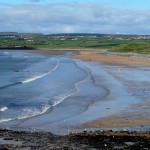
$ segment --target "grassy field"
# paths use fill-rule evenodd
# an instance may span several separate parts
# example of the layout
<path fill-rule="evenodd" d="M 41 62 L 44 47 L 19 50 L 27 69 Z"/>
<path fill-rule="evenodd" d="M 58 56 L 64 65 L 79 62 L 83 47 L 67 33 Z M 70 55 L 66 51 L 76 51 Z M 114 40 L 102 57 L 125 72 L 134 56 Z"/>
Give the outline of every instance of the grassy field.
<path fill-rule="evenodd" d="M 27 47 L 35 49 L 81 49 L 85 50 L 88 49 L 99 50 L 106 49 L 113 52 L 124 52 L 126 53 L 131 52 L 143 54 L 150 54 L 150 37 L 148 36 L 118 35 L 69 35 L 58 35 L 44 36 L 38 35 L 40 36 L 28 36 L 12 37 L 14 38 L 7 36 L 8 37 L 2 36 L 0 38 L 0 48 L 12 48 Z"/>

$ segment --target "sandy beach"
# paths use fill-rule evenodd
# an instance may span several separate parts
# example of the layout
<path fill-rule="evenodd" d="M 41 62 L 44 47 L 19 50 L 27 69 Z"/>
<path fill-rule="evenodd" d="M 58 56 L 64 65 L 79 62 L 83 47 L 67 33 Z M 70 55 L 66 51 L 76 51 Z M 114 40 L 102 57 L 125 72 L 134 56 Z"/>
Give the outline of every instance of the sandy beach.
<path fill-rule="evenodd" d="M 93 121 L 88 122 L 76 127 L 77 128 L 81 129 L 88 128 L 115 128 L 120 127 L 124 128 L 125 127 L 144 126 L 148 126 L 150 125 L 149 108 L 149 99 L 144 99 L 143 97 L 143 102 L 134 105 L 128 108 L 128 112 L 127 110 L 125 110 L 116 114 L 111 115 L 107 117 L 103 117 L 99 119 L 97 119 Z M 44 55 L 58 55 L 63 54 L 66 52 L 71 52 L 73 55 L 70 57 L 73 58 L 78 59 L 89 62 L 97 62 L 104 63 L 107 67 L 107 63 L 109 67 L 112 65 L 120 65 L 119 69 L 122 67 L 126 66 L 139 68 L 142 67 L 150 67 L 150 58 L 142 56 L 141 54 L 141 57 L 136 57 L 132 55 L 130 56 L 126 55 L 124 56 L 120 56 L 120 54 L 114 54 L 114 55 L 107 53 L 102 53 L 99 51 L 94 51 L 90 50 L 86 51 L 82 50 L 49 50 L 41 50 L 37 51 L 31 51 L 31 52 Z M 120 72 L 123 70 L 118 70 L 116 70 Z M 149 85 L 146 87 L 149 88 Z M 107 109 L 108 110 L 112 108 Z"/>
<path fill-rule="evenodd" d="M 48 51 L 33 51 L 22 51 L 25 53 L 29 53 L 41 55 L 47 58 L 52 56 L 63 55 L 63 57 L 58 59 L 64 63 L 62 66 L 63 71 L 59 73 L 59 69 L 54 72 L 48 79 L 48 77 L 42 80 L 43 86 L 45 88 L 45 83 L 52 78 L 53 80 L 57 77 L 60 77 L 60 73 L 64 72 L 65 66 L 67 67 L 71 65 L 65 72 L 72 69 L 73 74 L 64 74 L 64 77 L 69 76 L 73 77 L 75 69 L 85 68 L 89 71 L 86 72 L 82 70 L 83 76 L 88 73 L 88 76 L 84 77 L 79 84 L 75 84 L 75 92 L 69 96 L 57 106 L 45 113 L 24 119 L 13 120 L 7 123 L 1 124 L 1 128 L 7 128 L 11 130 L 0 129 L 0 148 L 5 149 L 17 148 L 20 149 L 83 149 L 136 149 L 140 148 L 142 149 L 150 147 L 149 142 L 150 135 L 149 130 L 150 123 L 149 108 L 149 92 L 150 88 L 149 81 L 149 67 L 150 58 L 142 57 L 117 56 L 99 53 L 98 51 L 67 51 L 67 55 L 65 50 L 57 51 L 58 50 Z M 57 66 L 58 62 L 55 57 L 54 65 Z M 41 75 L 33 79 L 35 80 L 41 78 Z M 65 59 L 70 57 L 76 60 L 67 59 Z M 49 66 L 49 62 L 43 65 Z M 64 85 L 66 85 L 66 80 L 64 80 Z M 87 100 L 82 102 L 82 99 Z M 77 64 L 74 66 L 74 62 Z M 77 68 L 73 67 L 80 66 Z"/>
<path fill-rule="evenodd" d="M 100 118 L 93 121 L 88 122 L 76 127 L 77 128 L 81 129 L 88 128 L 110 128 L 125 127 L 144 126 L 148 126 L 150 125 L 149 108 L 149 99 L 143 97 L 143 102 L 134 105 L 128 108 L 128 110 L 125 109 L 125 110 L 109 116 Z M 33 53 L 45 55 L 49 56 L 50 55 L 61 55 L 67 53 L 65 52 L 70 52 L 72 53 L 71 58 L 78 59 L 89 62 L 97 62 L 104 63 L 104 67 L 106 66 L 111 67 L 111 65 L 117 65 L 121 66 L 117 68 L 121 69 L 119 68 L 124 69 L 124 66 L 134 67 L 138 68 L 143 67 L 150 67 L 150 58 L 142 56 L 141 57 L 129 56 L 120 56 L 120 54 L 117 54 L 113 55 L 108 53 L 106 54 L 99 51 L 94 51 L 90 50 L 86 51 L 82 50 L 40 50 L 38 51 L 30 51 Z M 119 70 L 117 69 L 118 72 L 122 72 L 124 70 Z M 149 83 L 146 84 L 148 84 L 147 88 L 150 88 Z M 112 108 L 108 108 L 107 111 L 108 111 Z M 134 87 L 136 85 L 133 85 L 133 89 Z M 130 86 L 132 85 L 127 85 Z"/>
<path fill-rule="evenodd" d="M 148 66 L 149 68 L 150 64 L 150 58 L 142 57 L 126 56 L 121 56 L 116 53 L 115 55 L 112 55 L 108 53 L 107 54 L 103 53 L 102 53 L 99 51 L 94 51 L 90 50 L 92 51 L 81 51 L 77 52 L 77 55 L 73 56 L 73 58 L 85 60 L 83 61 L 87 61 L 100 62 L 112 64 L 129 65 L 144 66 Z"/>
<path fill-rule="evenodd" d="M 89 128 L 93 127 L 98 128 L 110 128 L 123 127 L 142 126 L 148 126 L 150 125 L 150 121 L 149 112 L 147 112 L 145 111 L 149 109 L 149 100 L 147 100 L 147 102 L 140 104 L 136 105 L 133 107 L 129 108 L 129 110 L 130 111 L 128 111 L 123 112 L 120 114 L 112 115 L 108 117 L 99 119 L 94 121 L 89 122 L 82 125 L 83 128 Z M 120 56 L 116 54 L 116 56 L 112 55 L 110 55 L 102 54 L 96 51 L 81 51 L 77 53 L 78 54 L 72 57 L 76 59 L 81 59 L 85 61 L 100 62 L 111 64 L 114 64 L 131 66 L 142 67 L 140 66 L 146 67 L 150 67 L 150 58 L 141 57 L 139 57 Z M 134 110 L 132 111 L 131 112 L 130 110 Z"/>
<path fill-rule="evenodd" d="M 145 55 L 140 55 L 134 56 L 134 54 L 124 54 L 126 53 L 121 54 L 115 53 L 110 53 L 106 51 L 103 52 L 103 50 L 92 50 L 72 49 L 68 49 L 50 50 L 46 49 L 48 50 L 22 50 L 22 52 L 33 53 L 37 54 L 50 56 L 51 55 L 62 55 L 66 53 L 71 53 L 74 55 L 72 56 L 71 54 L 71 58 L 80 59 L 84 61 L 99 62 L 107 63 L 112 64 L 128 65 L 145 66 L 150 66 L 150 55 L 149 57 L 145 57 Z M 139 56 L 141 57 L 138 57 Z"/>

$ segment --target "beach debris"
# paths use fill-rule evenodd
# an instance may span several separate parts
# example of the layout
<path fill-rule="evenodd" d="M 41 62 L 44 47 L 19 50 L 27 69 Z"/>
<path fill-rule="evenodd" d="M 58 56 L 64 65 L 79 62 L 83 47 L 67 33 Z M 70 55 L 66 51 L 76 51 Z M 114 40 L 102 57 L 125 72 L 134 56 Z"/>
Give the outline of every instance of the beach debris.
<path fill-rule="evenodd" d="M 83 133 L 87 133 L 87 129 L 85 128 L 83 132 Z"/>
<path fill-rule="evenodd" d="M 123 71 L 123 68 L 117 68 L 118 73 L 119 72 Z"/>

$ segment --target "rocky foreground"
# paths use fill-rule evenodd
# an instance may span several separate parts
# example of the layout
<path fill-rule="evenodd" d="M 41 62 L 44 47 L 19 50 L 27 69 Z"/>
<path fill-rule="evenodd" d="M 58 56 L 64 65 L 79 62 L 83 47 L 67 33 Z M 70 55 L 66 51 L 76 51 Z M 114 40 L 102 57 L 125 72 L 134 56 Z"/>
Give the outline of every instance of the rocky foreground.
<path fill-rule="evenodd" d="M 69 135 L 63 136 L 57 136 L 50 133 L 36 132 L 13 131 L 2 129 L 1 129 L 0 132 L 0 150 L 28 150 L 32 149 L 43 150 L 47 150 L 51 149 L 54 150 L 60 150 L 58 149 L 65 150 L 75 150 L 79 149 L 86 150 L 94 150 L 98 149 L 103 150 L 107 150 L 111 149 L 115 150 L 122 149 L 127 150 L 125 149 L 144 150 L 149 150 L 150 148 L 150 131 L 144 132 L 132 132 L 122 131 L 118 132 L 108 131 L 102 131 L 104 130 L 93 132 L 73 133 Z"/>

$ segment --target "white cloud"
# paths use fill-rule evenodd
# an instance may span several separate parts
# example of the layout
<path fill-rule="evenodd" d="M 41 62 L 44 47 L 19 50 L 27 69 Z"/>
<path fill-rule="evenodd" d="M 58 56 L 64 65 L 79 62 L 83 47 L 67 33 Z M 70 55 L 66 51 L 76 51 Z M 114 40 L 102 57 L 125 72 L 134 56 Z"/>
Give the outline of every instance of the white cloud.
<path fill-rule="evenodd" d="M 150 34 L 149 31 L 150 25 L 149 27 L 150 21 L 150 11 L 139 10 L 132 10 L 118 9 L 102 5 L 90 4 L 68 3 L 64 4 L 58 4 L 36 5 L 22 5 L 18 6 L 0 7 L 0 31 L 6 31 L 29 32 L 47 33 L 45 34 L 53 33 L 78 32 L 82 32 L 111 33 L 117 33 L 117 32 L 121 33 Z"/>

